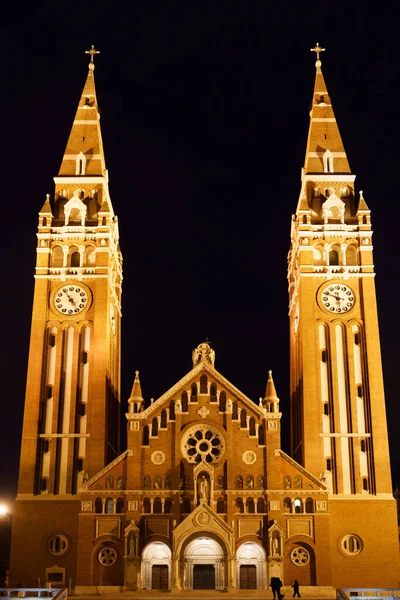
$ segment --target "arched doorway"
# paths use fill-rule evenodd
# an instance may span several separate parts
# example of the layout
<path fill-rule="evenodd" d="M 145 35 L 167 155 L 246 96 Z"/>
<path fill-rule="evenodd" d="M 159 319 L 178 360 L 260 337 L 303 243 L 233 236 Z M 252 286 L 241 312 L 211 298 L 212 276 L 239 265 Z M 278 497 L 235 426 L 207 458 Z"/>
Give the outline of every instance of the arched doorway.
<path fill-rule="evenodd" d="M 171 590 L 171 549 L 163 542 L 156 541 L 148 544 L 144 549 L 142 553 L 141 574 L 142 572 L 142 588 L 146 589 L 167 590 Z"/>
<path fill-rule="evenodd" d="M 204 589 L 212 589 L 221 590 L 225 589 L 227 583 L 226 576 L 226 563 L 224 550 L 218 541 L 210 537 L 202 535 L 190 541 L 185 547 L 183 551 L 183 566 L 182 581 L 183 589 L 189 590 Z"/>
<path fill-rule="evenodd" d="M 245 542 L 238 547 L 236 554 L 237 575 L 236 575 L 237 587 L 241 589 L 265 589 L 266 585 L 266 554 L 264 548 L 255 542 Z"/>

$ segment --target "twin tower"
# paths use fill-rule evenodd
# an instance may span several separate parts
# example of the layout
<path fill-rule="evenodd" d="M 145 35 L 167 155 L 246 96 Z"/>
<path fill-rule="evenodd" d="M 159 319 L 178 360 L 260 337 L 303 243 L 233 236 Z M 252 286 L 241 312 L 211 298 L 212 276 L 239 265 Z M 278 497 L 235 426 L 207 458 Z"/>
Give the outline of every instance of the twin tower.
<path fill-rule="evenodd" d="M 77 591 L 88 593 L 107 583 L 125 589 L 172 589 L 186 591 L 206 584 L 217 589 L 266 587 L 270 577 L 278 574 L 288 585 L 295 576 L 302 585 L 344 586 L 349 585 L 397 586 L 398 578 L 398 541 L 396 511 L 392 491 L 374 275 L 371 214 L 361 191 L 358 195 L 323 75 L 317 46 L 316 75 L 300 195 L 292 221 L 289 266 L 291 458 L 280 449 L 280 402 L 255 404 L 220 375 L 212 362 L 200 356 L 192 371 L 146 410 L 137 377 L 134 388 L 135 412 L 128 413 L 128 449 L 120 455 L 120 347 L 122 265 L 117 218 L 110 197 L 94 79 L 94 48 L 84 87 L 55 185 L 54 199 L 47 198 L 39 213 L 35 283 L 18 490 L 14 511 L 10 584 L 37 585 L 38 579 L 63 586 L 70 580 Z M 214 569 L 197 569 L 194 541 L 208 539 L 216 554 Z M 270 376 L 268 394 L 276 395 Z M 256 562 L 244 551 L 253 548 Z M 191 522 L 190 512 L 202 510 Z"/>

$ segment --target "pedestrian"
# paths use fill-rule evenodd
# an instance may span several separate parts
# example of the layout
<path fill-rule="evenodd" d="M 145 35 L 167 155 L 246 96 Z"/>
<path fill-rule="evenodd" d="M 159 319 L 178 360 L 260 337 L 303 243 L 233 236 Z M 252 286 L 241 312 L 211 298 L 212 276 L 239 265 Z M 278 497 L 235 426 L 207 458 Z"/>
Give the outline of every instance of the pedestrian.
<path fill-rule="evenodd" d="M 285 595 L 281 593 L 281 589 L 283 585 L 282 580 L 281 582 L 280 578 L 275 578 L 277 579 L 276 584 L 277 588 L 278 600 L 283 600 L 284 596 Z"/>
<path fill-rule="evenodd" d="M 299 592 L 299 584 L 296 578 L 292 586 L 293 590 L 293 596 L 291 597 L 295 598 L 297 594 L 298 599 L 299 598 L 301 598 L 301 596 Z"/>
<path fill-rule="evenodd" d="M 273 600 L 276 600 L 277 596 L 277 590 L 278 592 L 277 583 L 277 579 L 279 579 L 275 577 L 271 577 L 270 584 L 271 589 L 273 593 Z"/>

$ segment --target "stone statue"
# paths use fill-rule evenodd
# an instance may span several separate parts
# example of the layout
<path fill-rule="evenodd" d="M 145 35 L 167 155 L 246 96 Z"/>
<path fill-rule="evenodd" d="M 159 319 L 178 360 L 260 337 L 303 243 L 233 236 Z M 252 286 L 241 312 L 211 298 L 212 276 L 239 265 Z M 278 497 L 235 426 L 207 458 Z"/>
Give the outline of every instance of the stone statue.
<path fill-rule="evenodd" d="M 202 479 L 201 479 L 199 487 L 200 495 L 200 500 L 208 502 L 208 497 L 209 485 L 207 480 L 205 476 L 203 475 Z"/>

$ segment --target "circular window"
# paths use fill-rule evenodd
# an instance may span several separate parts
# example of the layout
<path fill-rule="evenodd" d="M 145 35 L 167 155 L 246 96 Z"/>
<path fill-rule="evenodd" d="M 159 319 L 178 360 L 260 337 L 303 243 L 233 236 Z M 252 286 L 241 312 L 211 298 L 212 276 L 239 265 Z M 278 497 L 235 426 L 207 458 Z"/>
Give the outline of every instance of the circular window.
<path fill-rule="evenodd" d="M 216 463 L 221 459 L 225 451 L 225 445 L 223 437 L 220 432 L 214 428 L 207 425 L 196 425 L 187 430 L 184 435 L 181 442 L 181 448 L 182 454 L 186 457 L 189 462 L 198 463 L 204 461 L 208 463 Z"/>
<path fill-rule="evenodd" d="M 61 555 L 65 553 L 68 549 L 68 540 L 66 536 L 62 534 L 55 534 L 48 539 L 47 546 L 49 552 L 54 555 Z"/>
<path fill-rule="evenodd" d="M 353 534 L 349 534 L 342 537 L 340 541 L 340 548 L 343 554 L 347 556 L 354 556 L 358 554 L 362 551 L 363 547 L 362 541 L 360 537 Z"/>
<path fill-rule="evenodd" d="M 100 563 L 101 564 L 108 567 L 114 565 L 116 562 L 118 557 L 117 553 L 113 548 L 109 547 L 103 547 L 98 554 L 98 559 Z"/>
<path fill-rule="evenodd" d="M 292 563 L 297 566 L 303 566 L 307 564 L 309 562 L 310 558 L 309 552 L 304 548 L 300 546 L 293 549 L 290 556 Z"/>

